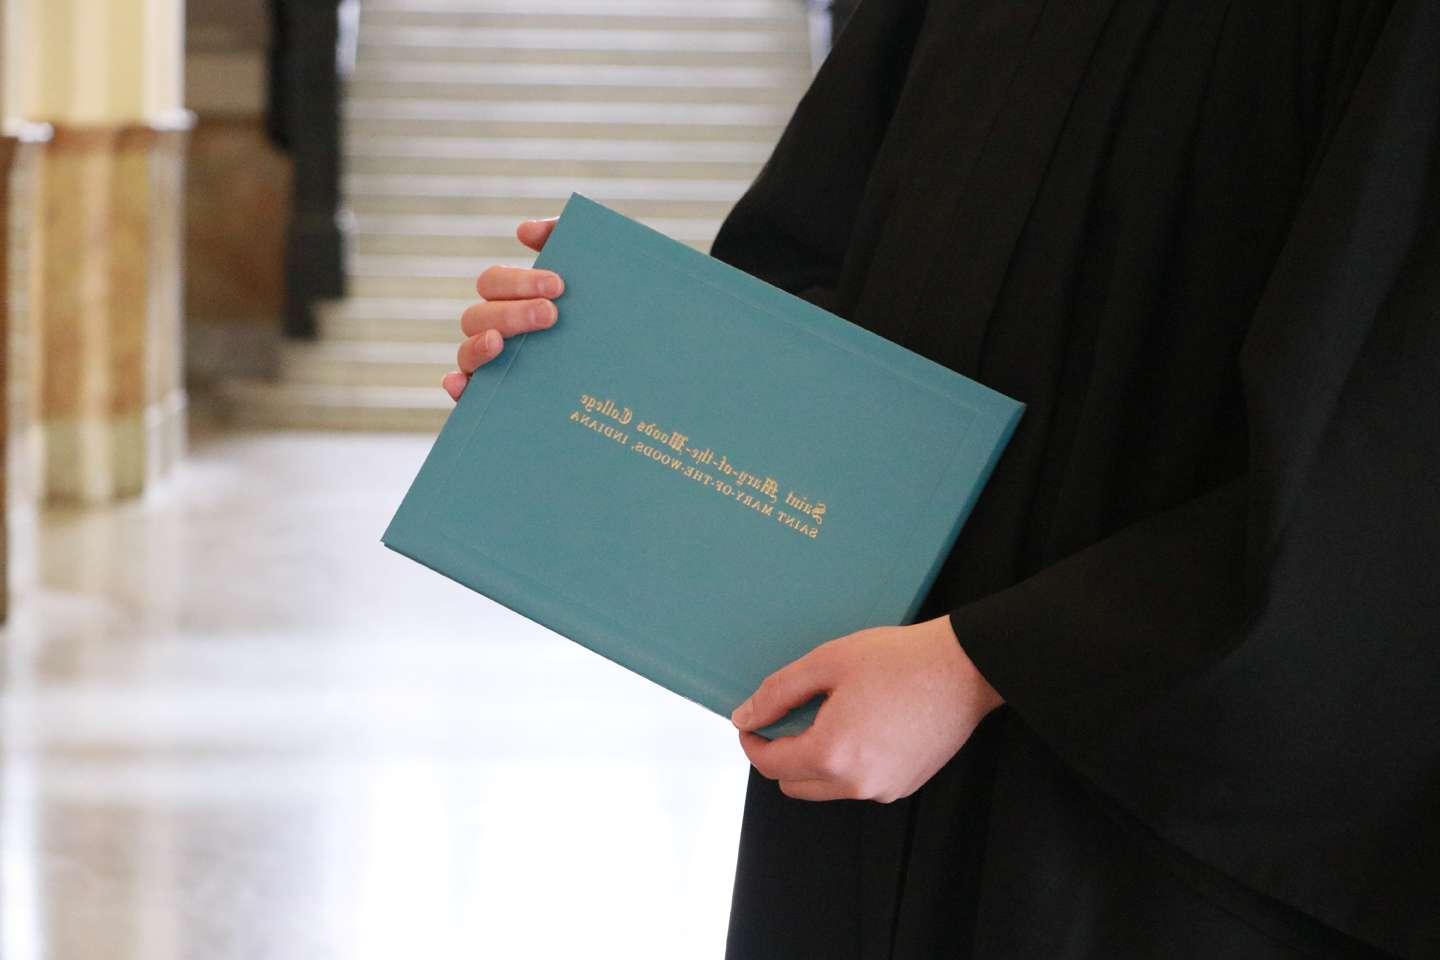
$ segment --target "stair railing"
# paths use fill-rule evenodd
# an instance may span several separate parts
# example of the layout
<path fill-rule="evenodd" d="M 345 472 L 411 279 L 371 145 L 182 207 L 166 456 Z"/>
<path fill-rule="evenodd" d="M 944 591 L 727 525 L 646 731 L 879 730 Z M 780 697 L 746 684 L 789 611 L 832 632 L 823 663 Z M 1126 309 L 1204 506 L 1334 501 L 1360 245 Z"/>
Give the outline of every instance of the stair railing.
<path fill-rule="evenodd" d="M 307 339 L 315 337 L 314 304 L 319 300 L 344 296 L 346 231 L 341 192 L 341 141 L 342 67 L 353 60 L 354 29 L 343 30 L 342 25 L 353 25 L 357 8 L 352 0 L 270 0 L 272 32 L 270 94 L 268 125 L 272 139 L 292 157 L 293 165 L 292 201 L 285 257 L 286 302 L 282 326 L 286 336 Z M 342 8 L 349 6 L 349 16 L 342 16 Z"/>

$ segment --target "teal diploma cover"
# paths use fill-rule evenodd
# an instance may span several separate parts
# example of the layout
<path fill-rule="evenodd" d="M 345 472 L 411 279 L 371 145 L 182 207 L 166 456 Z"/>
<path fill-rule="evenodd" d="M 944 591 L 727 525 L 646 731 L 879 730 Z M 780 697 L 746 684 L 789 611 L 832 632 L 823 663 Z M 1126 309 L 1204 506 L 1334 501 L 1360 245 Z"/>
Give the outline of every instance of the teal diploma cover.
<path fill-rule="evenodd" d="M 497 358 L 476 371 L 382 538 L 385 545 L 727 718 L 766 675 L 828 640 L 868 626 L 911 623 L 1021 415 L 1023 405 L 818 307 L 574 194 L 535 264 L 564 277 L 555 327 L 510 338 Z M 814 718 L 813 702 L 764 731 L 771 736 L 798 733 Z"/>

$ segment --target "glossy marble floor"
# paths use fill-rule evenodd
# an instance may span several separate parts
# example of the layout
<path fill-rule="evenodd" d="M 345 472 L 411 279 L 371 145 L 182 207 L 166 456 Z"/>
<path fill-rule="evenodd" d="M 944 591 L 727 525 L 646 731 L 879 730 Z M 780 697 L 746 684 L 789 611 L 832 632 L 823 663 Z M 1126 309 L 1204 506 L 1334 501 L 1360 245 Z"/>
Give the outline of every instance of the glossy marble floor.
<path fill-rule="evenodd" d="M 720 955 L 747 767 L 727 723 L 381 547 L 378 537 L 429 445 L 424 436 L 222 433 L 195 438 L 189 462 L 157 495 L 113 509 L 48 514 L 37 535 L 36 577 L 3 632 L 3 691 L 0 695 L 0 953 L 4 960 L 484 958 L 706 958 Z"/>

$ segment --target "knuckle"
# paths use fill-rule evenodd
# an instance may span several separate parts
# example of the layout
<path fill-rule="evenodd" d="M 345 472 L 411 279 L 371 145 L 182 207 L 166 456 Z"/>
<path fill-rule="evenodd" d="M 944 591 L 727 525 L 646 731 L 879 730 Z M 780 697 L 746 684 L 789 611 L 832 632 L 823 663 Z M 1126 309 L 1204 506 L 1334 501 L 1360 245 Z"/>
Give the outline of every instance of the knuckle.
<path fill-rule="evenodd" d="M 851 752 L 842 740 L 831 738 L 817 744 L 814 762 L 817 769 L 826 778 L 839 780 L 850 779 L 848 775 L 851 769 Z"/>
<path fill-rule="evenodd" d="M 468 338 L 462 342 L 457 351 L 457 363 L 462 373 L 470 373 L 486 362 L 486 351 L 480 335 L 476 335 Z"/>
<path fill-rule="evenodd" d="M 548 299 L 538 298 L 530 301 L 530 319 L 533 325 L 538 328 L 548 327 L 554 322 L 558 315 L 558 311 L 554 303 Z"/>
<path fill-rule="evenodd" d="M 487 304 L 471 304 L 465 310 L 464 314 L 459 315 L 459 330 L 468 337 L 472 337 L 485 329 L 485 318 L 490 312 Z"/>
<path fill-rule="evenodd" d="M 501 283 L 501 278 L 504 272 L 505 268 L 499 265 L 492 265 L 484 270 L 477 279 L 476 286 L 477 294 L 489 300 L 498 294 Z"/>
<path fill-rule="evenodd" d="M 461 342 L 457 350 L 456 359 L 457 365 L 461 372 L 465 372 L 472 367 L 468 362 L 470 355 L 472 340 L 468 338 Z"/>
<path fill-rule="evenodd" d="M 509 318 L 517 330 L 525 330 L 534 329 L 544 325 L 544 319 L 546 315 L 543 305 L 545 301 L 533 299 L 514 301 L 509 308 Z"/>
<path fill-rule="evenodd" d="M 848 799 L 869 800 L 878 800 L 885 792 L 881 784 L 877 783 L 873 778 L 862 775 L 858 775 L 847 779 L 845 788 Z"/>
<path fill-rule="evenodd" d="M 830 640 L 812 650 L 800 660 L 810 671 L 820 673 L 834 673 L 843 663 L 844 646 L 837 646 L 835 640 Z"/>
<path fill-rule="evenodd" d="M 477 303 L 466 308 L 463 312 L 460 319 L 460 327 L 463 334 L 468 337 L 480 332 L 482 320 L 485 312 L 485 303 Z"/>
<path fill-rule="evenodd" d="M 754 748 L 752 739 L 741 733 L 739 738 L 742 751 L 753 766 L 763 774 L 765 772 L 761 769 L 763 761 L 763 757 L 757 755 L 758 751 Z"/>
<path fill-rule="evenodd" d="M 772 674 L 764 679 L 757 689 L 752 699 L 752 705 L 757 713 L 763 712 L 779 700 L 783 692 L 783 682 L 777 674 Z"/>
<path fill-rule="evenodd" d="M 766 758 L 755 756 L 747 752 L 752 766 L 763 776 L 769 779 L 774 780 L 778 779 L 778 775 L 773 765 L 768 762 Z"/>

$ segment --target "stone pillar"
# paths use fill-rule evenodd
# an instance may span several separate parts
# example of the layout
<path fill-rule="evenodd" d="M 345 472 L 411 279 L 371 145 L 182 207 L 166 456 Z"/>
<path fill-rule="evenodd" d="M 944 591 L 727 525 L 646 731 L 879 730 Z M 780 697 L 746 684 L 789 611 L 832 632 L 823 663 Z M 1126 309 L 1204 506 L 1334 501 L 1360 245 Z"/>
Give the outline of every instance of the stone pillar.
<path fill-rule="evenodd" d="M 5 129 L 0 137 L 0 238 L 0 468 L 0 584 L 0 621 L 6 606 L 2 599 L 12 589 L 20 590 L 29 586 L 35 576 L 34 547 L 38 508 L 36 398 L 35 306 L 39 296 L 40 243 L 34 227 L 37 219 L 39 194 L 39 155 L 51 134 L 44 125 L 23 125 Z"/>
<path fill-rule="evenodd" d="M 4 133 L 0 138 L 0 344 L 9 344 L 9 245 L 6 241 L 9 235 L 10 175 L 18 140 Z M 8 402 L 0 402 L 0 624 L 8 618 L 9 594 L 9 535 L 8 510 L 4 506 L 9 499 L 7 447 L 10 435 Z M 7 351 L 0 351 L 0 398 L 8 398 L 10 386 L 10 363 Z"/>
<path fill-rule="evenodd" d="M 38 228 L 42 170 L 40 161 L 51 134 L 49 126 L 32 124 L 7 127 L 4 134 L 11 141 L 13 161 L 7 178 L 8 200 L 4 205 L 5 229 L 0 235 L 5 261 L 5 335 L 0 341 L 6 372 L 3 402 L 5 419 L 4 468 L 4 499 L 9 551 L 7 584 L 20 591 L 32 584 L 36 571 L 34 549 L 39 500 L 38 359 L 36 320 L 44 296 L 39 284 L 42 250 Z"/>
<path fill-rule="evenodd" d="M 54 137 L 41 159 L 39 214 L 35 226 L 40 245 L 38 290 L 34 310 L 40 496 L 47 501 L 98 503 L 143 492 L 165 474 L 183 450 L 185 397 L 181 372 L 181 227 L 185 138 L 193 120 L 181 107 L 183 60 L 183 0 L 6 0 L 4 95 L 6 121 L 42 121 L 54 127 Z"/>

